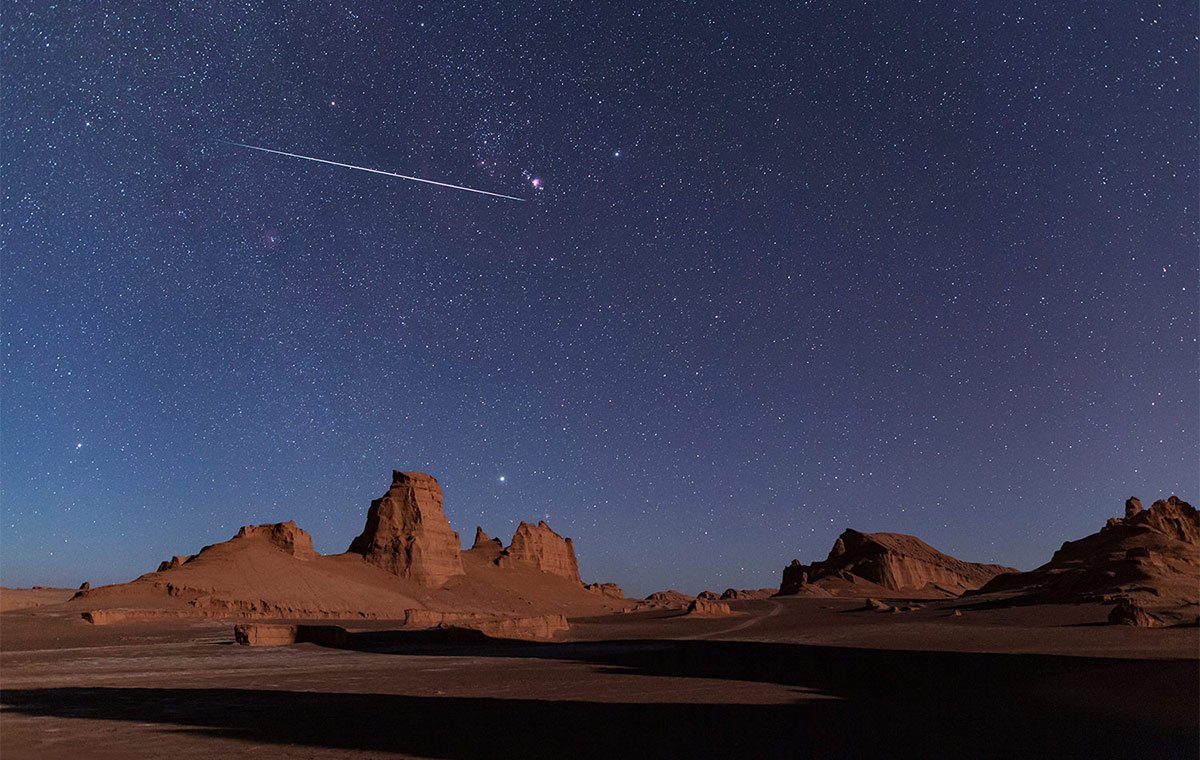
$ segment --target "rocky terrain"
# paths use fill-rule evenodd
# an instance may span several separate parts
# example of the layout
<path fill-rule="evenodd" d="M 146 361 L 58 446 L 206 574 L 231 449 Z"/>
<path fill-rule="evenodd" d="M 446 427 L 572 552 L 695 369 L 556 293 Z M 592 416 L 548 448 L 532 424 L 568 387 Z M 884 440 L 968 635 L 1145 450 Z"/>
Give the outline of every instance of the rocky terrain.
<path fill-rule="evenodd" d="M 785 569 L 778 594 L 785 595 L 801 593 L 868 596 L 893 592 L 914 595 L 951 597 L 982 586 L 998 574 L 1016 572 L 1013 568 L 997 565 L 966 562 L 938 551 L 915 536 L 895 533 L 863 533 L 848 529 L 837 539 L 826 560 L 806 565 L 795 560 Z"/>
<path fill-rule="evenodd" d="M 1175 496 L 1155 502 L 1146 510 L 1135 496 L 1126 501 L 1124 517 L 1111 518 L 1100 531 L 1078 540 L 1065 542 L 1047 563 L 1029 572 L 1014 572 L 998 575 L 977 591 L 979 595 L 1001 595 L 1012 603 L 1115 602 L 1127 600 L 1117 622 L 1139 621 L 1142 626 L 1157 618 L 1153 610 L 1163 614 L 1181 614 L 1194 618 L 1200 606 L 1200 515 L 1194 507 Z"/>
<path fill-rule="evenodd" d="M 594 584 L 590 590 L 580 581 L 573 543 L 554 532 L 547 524 L 521 524 L 507 549 L 478 528 L 474 548 L 463 553 L 443 510 L 443 495 L 437 480 L 428 474 L 395 471 L 388 491 L 370 504 L 364 529 L 343 555 L 315 554 L 311 536 L 292 521 L 243 527 L 231 540 L 205 547 L 193 556 L 180 554 L 132 582 L 78 591 L 72 602 L 89 621 L 101 625 L 124 621 L 197 617 L 243 619 L 383 619 L 416 621 L 419 612 L 443 615 L 439 625 L 456 615 L 459 623 L 484 620 L 489 631 L 503 630 L 498 617 L 519 618 L 550 614 L 598 614 L 622 607 L 621 590 L 614 584 Z"/>

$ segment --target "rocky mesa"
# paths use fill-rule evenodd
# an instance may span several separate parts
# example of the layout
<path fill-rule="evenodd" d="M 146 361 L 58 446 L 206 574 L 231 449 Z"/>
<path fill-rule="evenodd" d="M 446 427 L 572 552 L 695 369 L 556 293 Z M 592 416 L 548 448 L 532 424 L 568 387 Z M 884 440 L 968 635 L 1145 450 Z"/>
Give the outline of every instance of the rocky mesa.
<path fill-rule="evenodd" d="M 803 593 L 868 594 L 883 590 L 902 593 L 950 597 L 982 586 L 998 574 L 1016 571 L 1012 568 L 998 565 L 967 562 L 938 551 L 915 536 L 896 533 L 865 533 L 848 529 L 839 536 L 826 560 L 806 565 L 795 560 L 784 569 L 779 595 Z"/>

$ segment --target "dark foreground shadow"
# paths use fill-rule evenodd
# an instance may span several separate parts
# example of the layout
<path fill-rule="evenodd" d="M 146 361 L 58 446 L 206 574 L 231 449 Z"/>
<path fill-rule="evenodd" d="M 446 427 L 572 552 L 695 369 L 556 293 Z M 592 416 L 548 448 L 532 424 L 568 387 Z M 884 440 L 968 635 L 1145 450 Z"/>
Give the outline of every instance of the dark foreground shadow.
<path fill-rule="evenodd" d="M 443 758 L 695 758 L 718 757 L 779 758 L 808 757 L 1196 757 L 1199 667 L 1194 660 L 1125 660 L 1067 657 L 865 650 L 768 643 L 708 641 L 624 641 L 536 644 L 379 632 L 352 636 L 351 647 L 364 651 L 422 656 L 487 656 L 568 660 L 588 663 L 601 672 L 775 683 L 798 688 L 796 702 L 781 705 L 638 703 L 607 696 L 592 702 L 584 692 L 572 701 L 501 698 L 422 697 L 375 694 L 234 689 L 73 688 L 6 690 L 0 696 L 6 713 L 167 724 L 196 734 L 237 738 L 253 742 L 383 752 Z"/>

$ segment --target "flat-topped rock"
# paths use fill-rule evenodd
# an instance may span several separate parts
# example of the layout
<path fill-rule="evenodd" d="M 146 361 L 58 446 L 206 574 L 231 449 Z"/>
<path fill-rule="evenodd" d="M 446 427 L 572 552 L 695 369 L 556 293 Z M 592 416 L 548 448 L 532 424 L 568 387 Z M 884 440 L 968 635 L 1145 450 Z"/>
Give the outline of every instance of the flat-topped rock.
<path fill-rule="evenodd" d="M 241 527 L 234 539 L 263 540 L 297 559 L 309 560 L 315 557 L 311 536 L 293 521 L 273 523 Z M 178 566 L 188 559 L 177 556 L 172 558 L 169 569 Z"/>

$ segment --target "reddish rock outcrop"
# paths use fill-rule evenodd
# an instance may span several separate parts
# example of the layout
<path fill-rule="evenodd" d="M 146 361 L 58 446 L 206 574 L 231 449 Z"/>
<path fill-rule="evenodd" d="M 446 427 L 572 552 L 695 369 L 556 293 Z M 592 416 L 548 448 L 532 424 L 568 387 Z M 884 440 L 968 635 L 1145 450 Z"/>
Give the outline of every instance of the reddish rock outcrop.
<path fill-rule="evenodd" d="M 234 639 L 239 644 L 250 646 L 284 646 L 306 642 L 328 647 L 343 648 L 347 646 L 349 637 L 347 630 L 339 626 L 325 625 L 246 624 L 237 624 L 234 629 Z"/>
<path fill-rule="evenodd" d="M 542 640 L 549 639 L 570 629 L 567 619 L 562 614 L 553 614 L 526 616 L 516 616 L 481 613 L 410 609 L 405 612 L 405 625 L 418 628 L 456 628 L 480 631 L 486 635 L 497 638 L 528 639 Z"/>
<path fill-rule="evenodd" d="M 676 590 L 666 590 L 652 593 L 636 604 L 633 610 L 666 609 L 686 609 L 695 598 Z"/>
<path fill-rule="evenodd" d="M 1079 540 L 1065 542 L 1048 563 L 1028 572 L 1015 572 L 997 576 L 979 590 L 980 594 L 1006 594 L 1011 601 L 1019 603 L 1052 603 L 1111 602 L 1119 598 L 1155 608 L 1200 604 L 1200 513 L 1188 503 L 1172 496 L 1143 509 L 1137 498 L 1130 498 L 1125 505 L 1125 517 L 1110 518 L 1100 531 Z"/>
<path fill-rule="evenodd" d="M 697 597 L 688 604 L 685 614 L 689 616 L 710 617 L 728 616 L 733 613 L 727 603 L 719 601 L 714 601 Z"/>
<path fill-rule="evenodd" d="M 624 599 L 625 595 L 621 587 L 615 583 L 593 583 L 584 585 L 585 589 L 599 595 L 615 599 Z"/>
<path fill-rule="evenodd" d="M 236 535 L 235 539 L 263 540 L 297 559 L 309 560 L 315 557 L 311 536 L 293 521 L 288 521 L 283 523 L 265 524 L 242 527 Z M 182 558 L 174 556 L 171 566 L 178 566 L 174 563 Z"/>
<path fill-rule="evenodd" d="M 929 593 L 956 596 L 967 590 L 978 588 L 1000 573 L 1014 572 L 1013 568 L 996 565 L 966 562 L 938 551 L 914 536 L 894 533 L 863 533 L 848 529 L 838 539 L 826 560 L 805 566 L 796 559 L 785 569 L 779 595 L 800 594 L 808 584 L 818 585 L 827 579 L 854 584 L 858 578 L 883 589 L 894 591 Z"/>
<path fill-rule="evenodd" d="M 550 528 L 544 521 L 540 521 L 536 526 L 523 522 L 519 524 L 511 543 L 495 561 L 499 567 L 508 567 L 514 564 L 521 564 L 534 567 L 542 572 L 553 574 L 581 583 L 574 547 L 571 539 L 562 537 Z"/>
<path fill-rule="evenodd" d="M 1153 615 L 1141 606 L 1128 599 L 1120 599 L 1110 612 L 1108 616 L 1108 623 L 1116 625 L 1124 625 L 1136 627 L 1156 627 L 1161 624 L 1157 617 Z"/>
<path fill-rule="evenodd" d="M 768 598 L 772 596 L 776 593 L 776 589 L 772 588 L 754 589 L 738 589 L 728 588 L 720 595 L 720 599 L 725 601 L 736 600 L 756 600 Z"/>
<path fill-rule="evenodd" d="M 182 566 L 186 562 L 191 559 L 191 555 L 174 555 L 171 559 L 160 562 L 156 572 L 162 572 Z"/>
<path fill-rule="evenodd" d="M 365 529 L 350 545 L 349 552 L 361 554 L 368 561 L 400 577 L 417 581 L 428 587 L 439 587 L 452 577 L 464 575 L 458 534 L 453 531 L 443 511 L 443 498 L 440 486 L 434 477 L 424 473 L 394 471 L 391 487 L 385 495 L 371 502 Z"/>
<path fill-rule="evenodd" d="M 492 538 L 479 526 L 477 526 L 475 537 L 473 542 L 472 549 L 489 548 L 502 548 L 502 542 L 497 538 Z"/>

